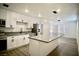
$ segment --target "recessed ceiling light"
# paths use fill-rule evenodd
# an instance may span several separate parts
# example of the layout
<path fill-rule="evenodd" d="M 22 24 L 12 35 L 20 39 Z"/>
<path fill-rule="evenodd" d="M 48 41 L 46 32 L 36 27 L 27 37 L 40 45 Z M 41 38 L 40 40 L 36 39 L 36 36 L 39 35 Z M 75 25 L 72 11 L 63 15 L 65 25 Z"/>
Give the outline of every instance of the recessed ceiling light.
<path fill-rule="evenodd" d="M 42 17 L 42 16 L 39 12 L 38 17 Z"/>
<path fill-rule="evenodd" d="M 30 11 L 27 9 L 25 9 L 25 12 L 28 13 Z"/>
<path fill-rule="evenodd" d="M 57 8 L 57 12 L 60 12 L 62 10 L 58 9 Z"/>
<path fill-rule="evenodd" d="M 53 11 L 54 14 L 57 14 L 57 11 Z"/>

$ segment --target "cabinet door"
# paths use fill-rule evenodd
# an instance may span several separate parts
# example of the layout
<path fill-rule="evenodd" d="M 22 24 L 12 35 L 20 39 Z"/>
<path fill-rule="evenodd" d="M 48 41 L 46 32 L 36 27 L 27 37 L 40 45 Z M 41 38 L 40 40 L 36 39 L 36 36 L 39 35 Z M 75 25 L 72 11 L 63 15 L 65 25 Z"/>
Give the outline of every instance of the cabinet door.
<path fill-rule="evenodd" d="M 29 50 L 29 54 L 30 52 L 31 56 L 40 56 L 40 47 L 41 49 L 40 45 L 40 41 L 30 39 Z"/>
<path fill-rule="evenodd" d="M 15 22 L 16 19 L 14 15 L 15 15 L 14 12 L 8 11 L 7 12 L 6 23 L 6 27 L 13 28 L 16 26 L 16 20 Z"/>
<path fill-rule="evenodd" d="M 26 39 L 26 37 L 24 35 L 22 38 L 22 45 L 25 45 Z"/>
<path fill-rule="evenodd" d="M 16 47 L 16 38 L 14 37 L 7 37 L 7 49 L 12 49 Z"/>
<path fill-rule="evenodd" d="M 12 40 L 11 37 L 7 37 L 7 49 L 12 49 L 13 48 L 12 44 Z"/>
<path fill-rule="evenodd" d="M 16 14 L 18 13 L 12 12 L 11 13 L 11 17 L 12 15 L 11 20 L 11 24 L 14 29 L 16 26 L 17 15 Z"/>
<path fill-rule="evenodd" d="M 6 15 L 7 11 L 5 9 L 1 9 L 0 7 L 0 19 L 6 19 Z"/>
<path fill-rule="evenodd" d="M 21 35 L 23 36 L 18 36 L 18 40 L 17 38 L 18 42 L 17 40 L 18 44 L 16 45 L 21 46 L 25 45 L 29 43 L 29 37 L 28 39 L 26 35 Z"/>
<path fill-rule="evenodd" d="M 23 43 L 28 44 L 29 44 L 29 39 L 27 34 L 25 37 L 25 41 L 24 39 Z"/>
<path fill-rule="evenodd" d="M 17 41 L 18 39 L 17 43 L 18 42 L 17 46 L 22 46 L 24 44 L 23 41 L 23 36 L 18 36 Z"/>
<path fill-rule="evenodd" d="M 15 21 L 22 21 L 21 16 L 22 18 L 21 14 L 16 13 L 16 16 L 17 20 Z"/>
<path fill-rule="evenodd" d="M 26 41 L 26 37 L 23 35 L 18 37 L 20 38 L 19 42 L 20 46 L 27 44 L 25 43 Z"/>
<path fill-rule="evenodd" d="M 6 22 L 6 27 L 10 27 L 8 28 L 12 27 L 11 22 L 12 18 L 11 20 L 12 16 L 12 15 L 10 11 L 7 11 L 7 15 Z"/>

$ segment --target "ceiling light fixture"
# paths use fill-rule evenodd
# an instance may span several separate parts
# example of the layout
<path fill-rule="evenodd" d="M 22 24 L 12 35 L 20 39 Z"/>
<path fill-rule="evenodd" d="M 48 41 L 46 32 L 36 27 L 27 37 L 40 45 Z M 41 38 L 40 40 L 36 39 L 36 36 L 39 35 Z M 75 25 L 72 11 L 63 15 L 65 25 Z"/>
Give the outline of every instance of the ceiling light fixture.
<path fill-rule="evenodd" d="M 59 9 L 51 11 L 55 14 L 59 13 L 61 10 Z"/>
<path fill-rule="evenodd" d="M 58 9 L 57 8 L 57 12 L 60 12 L 62 10 Z"/>
<path fill-rule="evenodd" d="M 57 14 L 57 11 L 51 11 L 55 14 Z"/>
<path fill-rule="evenodd" d="M 38 17 L 42 17 L 42 16 L 39 12 Z"/>
<path fill-rule="evenodd" d="M 30 11 L 27 9 L 25 9 L 25 12 L 28 13 Z"/>

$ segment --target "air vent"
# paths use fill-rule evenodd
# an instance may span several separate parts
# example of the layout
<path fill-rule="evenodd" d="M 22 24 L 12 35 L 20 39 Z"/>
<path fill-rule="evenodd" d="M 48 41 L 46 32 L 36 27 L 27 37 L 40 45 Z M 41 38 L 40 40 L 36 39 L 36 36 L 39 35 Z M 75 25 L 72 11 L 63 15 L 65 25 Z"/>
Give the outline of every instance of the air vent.
<path fill-rule="evenodd" d="M 2 5 L 5 7 L 9 7 L 9 5 L 5 4 Z"/>

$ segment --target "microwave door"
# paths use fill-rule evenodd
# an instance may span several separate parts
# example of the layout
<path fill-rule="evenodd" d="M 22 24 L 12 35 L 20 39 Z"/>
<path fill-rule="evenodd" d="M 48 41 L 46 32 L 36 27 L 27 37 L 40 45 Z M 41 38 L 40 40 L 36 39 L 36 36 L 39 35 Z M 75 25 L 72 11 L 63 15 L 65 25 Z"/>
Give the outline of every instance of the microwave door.
<path fill-rule="evenodd" d="M 5 20 L 1 19 L 0 20 L 0 27 L 5 27 Z"/>
<path fill-rule="evenodd" d="M 5 27 L 5 20 L 3 20 L 2 23 L 3 27 Z"/>

